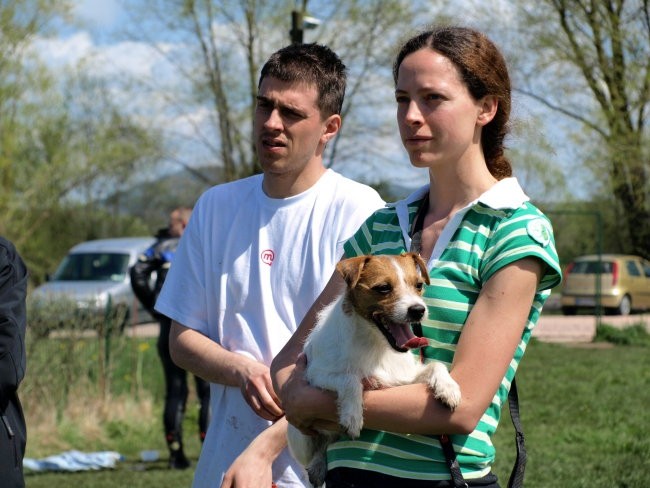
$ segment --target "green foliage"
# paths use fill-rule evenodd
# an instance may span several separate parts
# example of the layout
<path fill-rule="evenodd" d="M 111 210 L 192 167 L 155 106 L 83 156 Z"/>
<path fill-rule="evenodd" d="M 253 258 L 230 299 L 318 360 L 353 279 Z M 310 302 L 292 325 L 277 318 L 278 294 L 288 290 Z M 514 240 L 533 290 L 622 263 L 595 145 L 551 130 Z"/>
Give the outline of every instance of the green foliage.
<path fill-rule="evenodd" d="M 602 324 L 597 327 L 595 341 L 601 341 L 623 346 L 650 347 L 650 335 L 642 322 L 625 328 L 620 328 L 605 324 Z"/>
<path fill-rule="evenodd" d="M 566 264 L 578 256 L 597 253 L 599 239 L 601 243 L 601 249 L 603 253 L 620 253 L 626 251 L 626 240 L 621 234 L 620 219 L 615 206 L 604 198 L 599 198 L 589 202 L 558 202 L 551 204 L 541 204 L 540 207 L 546 215 L 550 218 L 553 225 L 556 244 L 561 263 Z M 600 219 L 596 217 L 595 212 L 600 213 Z"/>
<path fill-rule="evenodd" d="M 650 382 L 650 358 L 645 347 L 601 347 L 597 345 L 575 348 L 533 340 L 517 373 L 521 414 L 526 436 L 528 459 L 525 486 L 529 488 L 568 487 L 574 488 L 645 487 L 650 466 L 650 411 L 647 407 L 647 386 Z M 27 473 L 26 480 L 29 488 L 61 488 L 74 485 L 104 488 L 156 486 L 162 488 L 191 485 L 192 469 L 180 472 L 166 470 L 166 454 L 160 418 L 162 403 L 162 373 L 155 349 L 155 340 L 130 337 L 127 333 L 121 346 L 117 346 L 112 395 L 107 401 L 101 400 L 95 382 L 88 380 L 89 372 L 96 373 L 97 338 L 63 338 L 39 341 L 35 348 L 33 336 L 28 336 L 28 375 L 20 391 L 30 428 L 27 449 L 28 457 L 42 457 L 69 449 L 86 451 L 115 450 L 125 456 L 115 470 L 84 473 Z M 514 431 L 505 412 L 494 440 L 497 450 L 495 470 L 503 487 L 515 460 Z M 196 435 L 196 408 L 191 397 L 185 422 L 185 437 L 191 458 L 196 461 L 200 447 Z M 138 460 L 139 450 L 156 448 L 162 454 L 159 462 L 143 464 Z M 65 405 L 56 423 L 48 423 L 48 410 L 54 405 Z M 76 394 L 61 401 L 63 382 Z M 32 385 L 53 382 L 48 391 L 37 391 Z M 142 381 L 134 384 L 138 362 L 142 363 Z"/>
<path fill-rule="evenodd" d="M 53 2 L 22 0 L 0 3 L 0 155 L 0 234 L 12 240 L 25 259 L 34 283 L 40 282 L 46 272 L 51 271 L 70 246 L 78 242 L 96 237 L 142 234 L 148 235 L 152 232 L 135 218 L 122 215 L 119 206 L 107 207 L 103 203 L 108 195 L 128 185 L 139 169 L 159 156 L 158 141 L 154 133 L 133 120 L 116 102 L 104 83 L 88 75 L 76 73 L 57 79 L 41 64 L 32 49 L 32 40 L 49 33 L 55 23 L 68 14 L 70 6 L 68 1 Z"/>
<path fill-rule="evenodd" d="M 645 119 L 650 96 L 648 85 L 650 70 L 650 4 L 637 1 L 619 2 L 595 1 L 587 3 L 547 0 L 533 4 L 522 2 L 517 6 L 525 28 L 521 30 L 526 46 L 525 55 L 529 73 L 521 73 L 521 92 L 573 122 L 569 130 L 585 149 L 579 157 L 591 170 L 593 195 L 600 191 L 609 198 L 610 206 L 618 208 L 618 234 L 623 236 L 622 244 L 625 252 L 647 256 L 650 239 L 650 179 L 648 173 L 648 136 Z"/>

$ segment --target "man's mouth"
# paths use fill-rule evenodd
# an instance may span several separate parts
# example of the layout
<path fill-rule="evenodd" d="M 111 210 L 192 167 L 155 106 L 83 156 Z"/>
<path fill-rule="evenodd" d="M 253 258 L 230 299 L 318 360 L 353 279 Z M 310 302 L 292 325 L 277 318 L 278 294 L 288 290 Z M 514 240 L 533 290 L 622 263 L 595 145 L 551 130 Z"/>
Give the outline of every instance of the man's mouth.
<path fill-rule="evenodd" d="M 263 138 L 262 141 L 262 145 L 267 148 L 279 148 L 286 147 L 286 143 L 280 140 L 276 139 Z"/>

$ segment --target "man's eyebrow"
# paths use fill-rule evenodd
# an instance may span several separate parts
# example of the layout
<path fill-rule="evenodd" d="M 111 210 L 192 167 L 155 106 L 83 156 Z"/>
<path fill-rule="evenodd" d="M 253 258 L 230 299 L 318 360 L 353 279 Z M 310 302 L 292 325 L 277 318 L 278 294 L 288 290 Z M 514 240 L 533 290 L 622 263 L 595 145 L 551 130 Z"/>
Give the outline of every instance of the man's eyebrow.
<path fill-rule="evenodd" d="M 257 95 L 256 97 L 259 102 L 263 102 L 268 103 L 281 110 L 286 110 L 294 112 L 303 116 L 306 115 L 304 108 L 292 104 L 284 103 L 280 103 L 262 95 Z"/>

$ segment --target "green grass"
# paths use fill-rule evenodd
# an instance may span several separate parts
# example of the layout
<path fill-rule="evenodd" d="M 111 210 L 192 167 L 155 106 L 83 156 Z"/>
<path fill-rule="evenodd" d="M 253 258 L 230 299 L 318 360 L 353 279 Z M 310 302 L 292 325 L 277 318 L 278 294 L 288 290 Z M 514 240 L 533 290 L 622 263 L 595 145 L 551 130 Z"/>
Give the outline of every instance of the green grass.
<path fill-rule="evenodd" d="M 164 393 L 162 369 L 156 350 L 155 339 L 141 339 L 124 336 L 111 336 L 109 340 L 83 337 L 73 331 L 72 337 L 49 339 L 29 333 L 27 338 L 28 360 L 28 373 L 20 392 L 28 427 L 27 457 L 38 459 L 73 449 L 84 452 L 117 451 L 125 458 L 112 470 L 73 473 L 39 472 L 24 471 L 27 488 L 112 487 L 143 487 L 170 488 L 190 486 L 194 469 L 180 471 L 167 469 L 168 454 L 163 435 L 162 412 Z M 198 435 L 198 407 L 193 380 L 188 377 L 190 396 L 184 421 L 184 437 L 186 453 L 195 467 L 200 450 Z M 144 463 L 139 460 L 141 450 L 159 450 L 160 458 L 158 462 Z"/>
<path fill-rule="evenodd" d="M 639 323 L 624 328 L 616 327 L 606 324 L 602 324 L 597 327 L 595 341 L 609 342 L 614 344 L 623 345 L 650 346 L 650 337 L 643 323 Z"/>
<path fill-rule="evenodd" d="M 621 347 L 592 345 L 578 348 L 534 342 L 529 347 L 518 374 L 521 415 L 525 433 L 528 453 L 525 488 L 586 488 L 611 487 L 630 488 L 647 486 L 650 474 L 650 350 L 646 347 Z M 514 432 L 508 416 L 502 420 L 495 440 L 498 456 L 495 469 L 504 486 L 515 457 Z"/>
<path fill-rule="evenodd" d="M 642 346 L 622 346 L 594 344 L 576 348 L 532 341 L 518 373 L 521 415 L 525 430 L 528 454 L 525 488 L 553 488 L 646 487 L 650 472 L 650 348 Z M 162 375 L 153 340 L 123 338 L 112 342 L 115 362 L 103 370 L 106 377 L 101 382 L 110 384 L 109 396 L 102 398 L 97 389 L 99 351 L 104 342 L 95 340 L 78 341 L 75 347 L 59 340 L 40 344 L 49 352 L 35 351 L 36 357 L 30 359 L 30 375 L 37 374 L 41 360 L 63 370 L 47 380 L 51 383 L 62 373 L 69 384 L 63 389 L 57 384 L 43 396 L 36 387 L 40 383 L 29 377 L 24 386 L 24 401 L 29 423 L 28 457 L 41 457 L 72 449 L 87 451 L 116 450 L 126 457 L 115 469 L 95 472 L 69 473 L 26 473 L 27 488 L 67 488 L 73 486 L 99 488 L 148 487 L 165 488 L 191 486 L 192 469 L 180 472 L 166 469 L 166 452 L 160 419 L 162 406 Z M 496 436 L 497 456 L 495 471 L 505 488 L 515 454 L 513 429 L 506 412 Z M 200 447 L 196 434 L 196 402 L 191 398 L 185 424 L 185 437 L 189 454 L 195 466 Z M 159 449 L 161 461 L 145 464 L 139 461 L 139 452 L 144 449 Z M 58 409 L 58 415 L 49 417 L 42 412 L 51 408 Z M 69 392 L 67 399 L 55 399 L 65 391 Z M 65 367 L 65 362 L 73 362 L 74 366 Z"/>

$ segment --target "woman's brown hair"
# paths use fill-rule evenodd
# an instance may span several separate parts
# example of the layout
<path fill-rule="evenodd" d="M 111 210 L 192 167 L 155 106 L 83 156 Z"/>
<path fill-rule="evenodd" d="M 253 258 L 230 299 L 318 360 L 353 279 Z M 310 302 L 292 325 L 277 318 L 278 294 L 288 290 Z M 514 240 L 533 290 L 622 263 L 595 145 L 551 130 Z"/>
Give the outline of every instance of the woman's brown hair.
<path fill-rule="evenodd" d="M 446 26 L 431 29 L 423 32 L 405 42 L 399 52 L 393 67 L 393 76 L 396 84 L 399 68 L 403 60 L 411 53 L 427 47 L 447 57 L 459 69 L 462 78 L 472 96 L 477 100 L 487 95 L 495 96 L 498 100 L 498 107 L 494 119 L 483 128 L 481 142 L 487 166 L 491 174 L 499 180 L 512 175 L 512 167 L 504 153 L 504 140 L 509 130 L 508 125 L 511 107 L 511 85 L 505 60 L 496 46 L 482 33 L 466 27 Z"/>

